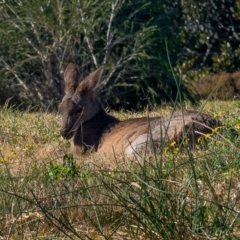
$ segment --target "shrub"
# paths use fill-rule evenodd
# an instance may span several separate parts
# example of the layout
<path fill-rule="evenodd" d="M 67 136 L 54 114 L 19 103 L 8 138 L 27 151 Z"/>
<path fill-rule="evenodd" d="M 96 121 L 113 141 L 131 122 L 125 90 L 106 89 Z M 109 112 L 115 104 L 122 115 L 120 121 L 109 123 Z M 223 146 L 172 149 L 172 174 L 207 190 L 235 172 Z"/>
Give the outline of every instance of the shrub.
<path fill-rule="evenodd" d="M 239 97 L 240 89 L 240 72 L 236 72 L 233 74 L 225 72 L 220 72 L 222 73 L 214 74 L 209 74 L 201 78 L 200 80 L 196 81 L 189 82 L 187 86 L 188 90 L 196 97 L 203 99 L 209 98 L 210 99 L 226 100 L 233 99 L 236 97 Z"/>
<path fill-rule="evenodd" d="M 150 0 L 126 1 L 121 0 L 109 1 L 81 1 L 77 0 L 61 2 L 56 0 L 50 1 L 45 0 L 41 1 L 13 0 L 0 4 L 1 15 L 0 76 L 2 87 L 8 86 L 7 97 L 14 96 L 17 103 L 24 102 L 21 107 L 32 105 L 39 105 L 48 109 L 55 109 L 63 92 L 63 82 L 62 78 L 64 69 L 69 62 L 75 62 L 80 66 L 81 76 L 85 76 L 100 65 L 104 65 L 106 70 L 102 87 L 103 100 L 104 104 L 117 108 L 122 107 L 134 109 L 141 108 L 146 105 L 142 102 L 159 103 L 161 99 L 165 99 L 176 95 L 176 83 L 172 78 L 172 74 L 167 60 L 166 41 L 171 54 L 179 44 L 174 41 L 176 33 L 172 31 L 173 25 L 172 16 L 173 12 L 166 12 L 163 7 L 165 0 L 155 2 Z M 171 61 L 175 61 L 175 57 L 171 57 Z"/>
<path fill-rule="evenodd" d="M 205 0 L 201 1 L 190 0 L 186 1 L 173 1 L 177 3 L 176 14 L 178 16 L 179 24 L 181 29 L 179 38 L 183 45 L 182 51 L 178 55 L 179 57 L 177 67 L 176 67 L 184 79 L 191 80 L 195 80 L 200 78 L 207 73 L 216 73 L 224 71 L 233 72 L 239 69 L 239 61 L 240 47 L 239 49 L 240 19 L 239 11 L 240 5 L 240 1 L 230 0 L 215 0 L 211 1 Z"/>

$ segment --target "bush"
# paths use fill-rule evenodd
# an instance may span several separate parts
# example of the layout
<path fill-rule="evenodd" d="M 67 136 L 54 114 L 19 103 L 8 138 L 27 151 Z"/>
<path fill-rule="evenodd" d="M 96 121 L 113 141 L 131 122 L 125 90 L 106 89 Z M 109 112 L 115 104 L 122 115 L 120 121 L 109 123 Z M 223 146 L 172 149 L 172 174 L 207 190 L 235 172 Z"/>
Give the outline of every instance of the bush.
<path fill-rule="evenodd" d="M 164 4 L 168 1 L 162 0 L 157 2 L 149 0 L 127 1 L 118 0 L 112 1 L 81 1 L 77 0 L 62 2 L 56 0 L 50 1 L 45 0 L 41 1 L 13 0 L 1 4 L 1 17 L 0 73 L 1 85 L 4 87 L 8 86 L 7 97 L 15 96 L 16 103 L 25 102 L 21 106 L 38 105 L 50 109 L 55 109 L 63 93 L 63 73 L 66 66 L 70 61 L 78 64 L 83 77 L 100 65 L 104 65 L 106 70 L 102 87 L 103 100 L 104 104 L 116 108 L 122 107 L 133 109 L 140 109 L 149 102 L 158 104 L 162 100 L 176 96 L 176 81 L 172 79 L 172 73 L 167 60 L 166 42 L 167 42 L 173 64 L 176 60 L 172 54 L 180 45 L 175 41 L 177 34 L 174 30 L 172 11 L 164 9 Z"/>
<path fill-rule="evenodd" d="M 240 5 L 240 0 L 215 0 L 211 1 L 205 0 L 201 1 L 189 0 L 187 1 L 173 1 L 178 3 L 177 12 L 178 19 L 181 26 L 181 32 L 179 38 L 183 45 L 182 51 L 178 55 L 179 57 L 177 67 L 183 78 L 188 80 L 195 80 L 200 78 L 207 73 L 216 73 L 224 71 L 229 72 L 233 72 L 239 69 L 240 61 L 239 63 L 240 50 L 239 46 L 240 22 L 240 17 L 239 13 Z"/>
<path fill-rule="evenodd" d="M 204 99 L 208 98 L 210 99 L 225 100 L 230 100 L 236 98 L 234 97 L 239 97 L 240 89 L 240 72 L 238 71 L 233 74 L 225 72 L 221 72 L 217 74 L 209 74 L 197 81 L 193 81 L 189 83 L 188 83 L 187 87 L 189 91 L 190 92 L 196 97 L 200 99 Z"/>

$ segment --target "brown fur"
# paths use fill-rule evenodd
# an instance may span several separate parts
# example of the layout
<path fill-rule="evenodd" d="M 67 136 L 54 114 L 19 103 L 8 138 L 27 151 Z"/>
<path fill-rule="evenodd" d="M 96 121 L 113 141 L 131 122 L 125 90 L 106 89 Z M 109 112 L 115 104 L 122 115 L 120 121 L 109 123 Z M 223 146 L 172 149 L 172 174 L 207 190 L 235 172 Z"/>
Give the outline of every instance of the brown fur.
<path fill-rule="evenodd" d="M 212 128 L 221 125 L 217 120 L 208 115 L 192 111 L 177 111 L 170 115 L 165 117 L 143 118 L 137 118 L 121 121 L 106 113 L 104 109 L 95 94 L 102 74 L 102 67 L 96 70 L 78 84 L 79 79 L 78 69 L 76 65 L 70 64 L 67 68 L 64 75 L 65 83 L 65 95 L 59 106 L 62 116 L 61 135 L 67 139 L 71 139 L 73 150 L 77 153 L 81 154 L 92 151 L 97 152 L 102 155 L 115 154 L 124 154 L 129 155 L 146 151 L 156 150 L 165 144 L 175 140 L 182 140 L 187 133 L 193 146 L 196 142 L 198 137 L 204 134 L 211 132 Z"/>

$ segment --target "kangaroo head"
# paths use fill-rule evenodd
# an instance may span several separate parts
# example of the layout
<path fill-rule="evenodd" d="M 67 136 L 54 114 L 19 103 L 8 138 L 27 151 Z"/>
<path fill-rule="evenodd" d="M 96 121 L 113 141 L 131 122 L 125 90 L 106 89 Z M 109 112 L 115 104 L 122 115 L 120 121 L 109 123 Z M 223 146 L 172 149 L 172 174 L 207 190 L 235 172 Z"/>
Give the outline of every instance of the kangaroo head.
<path fill-rule="evenodd" d="M 84 79 L 80 81 L 80 75 L 77 66 L 74 64 L 69 64 L 65 71 L 64 75 L 65 89 L 65 95 L 60 103 L 59 108 L 62 118 L 61 133 L 62 137 L 68 139 L 72 138 L 79 127 L 84 123 L 92 118 L 98 113 L 100 108 L 100 104 L 96 96 L 96 90 L 102 74 L 103 68 L 101 67 L 96 70 L 89 75 Z"/>

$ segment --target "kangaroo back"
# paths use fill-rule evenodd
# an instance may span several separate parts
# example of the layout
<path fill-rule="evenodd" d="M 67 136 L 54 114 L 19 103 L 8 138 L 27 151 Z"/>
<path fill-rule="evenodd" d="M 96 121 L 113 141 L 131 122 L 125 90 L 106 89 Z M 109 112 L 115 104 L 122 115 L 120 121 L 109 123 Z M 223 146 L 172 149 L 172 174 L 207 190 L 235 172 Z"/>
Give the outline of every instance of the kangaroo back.
<path fill-rule="evenodd" d="M 99 150 L 100 154 L 105 154 L 109 153 L 109 149 L 116 154 L 120 154 L 123 153 L 128 155 L 133 153 L 150 152 L 154 149 L 155 151 L 161 147 L 163 147 L 173 141 L 180 141 L 183 139 L 188 138 L 190 144 L 193 146 L 197 143 L 198 138 L 204 134 L 211 133 L 214 128 L 222 125 L 219 121 L 209 115 L 192 111 L 177 111 L 165 117 L 145 118 L 130 119 L 119 123 L 105 138 Z"/>

